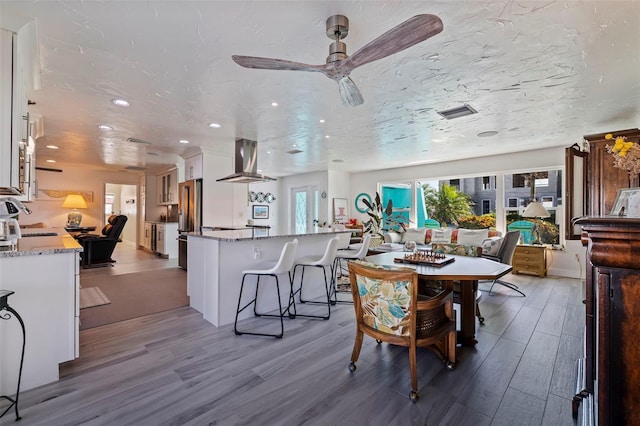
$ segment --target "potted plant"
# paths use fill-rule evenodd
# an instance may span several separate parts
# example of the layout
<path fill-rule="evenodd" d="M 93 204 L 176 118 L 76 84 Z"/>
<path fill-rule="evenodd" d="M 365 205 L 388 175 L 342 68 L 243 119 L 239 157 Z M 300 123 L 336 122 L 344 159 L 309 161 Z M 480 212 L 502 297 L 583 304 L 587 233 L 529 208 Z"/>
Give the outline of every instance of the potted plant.
<path fill-rule="evenodd" d="M 366 198 L 362 198 L 362 202 L 368 209 L 366 212 L 369 217 L 369 221 L 363 222 L 364 227 L 364 231 L 372 234 L 372 237 L 376 237 L 380 244 L 384 238 L 383 234 L 385 222 L 391 228 L 395 228 L 396 231 L 402 233 L 406 230 L 406 219 L 401 217 L 397 217 L 393 215 L 393 204 L 392 200 L 389 200 L 385 208 L 383 208 L 380 195 L 376 192 L 373 202 L 371 202 Z"/>

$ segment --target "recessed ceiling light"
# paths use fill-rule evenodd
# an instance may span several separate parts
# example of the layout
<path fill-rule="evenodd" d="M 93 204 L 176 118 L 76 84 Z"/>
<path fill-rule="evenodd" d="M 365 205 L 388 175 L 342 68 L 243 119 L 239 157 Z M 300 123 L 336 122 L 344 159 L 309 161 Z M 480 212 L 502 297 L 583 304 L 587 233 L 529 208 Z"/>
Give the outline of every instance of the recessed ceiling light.
<path fill-rule="evenodd" d="M 119 99 L 113 99 L 112 101 L 115 105 L 127 107 L 130 106 L 129 102 L 125 101 L 127 100 Z"/>
<path fill-rule="evenodd" d="M 277 102 L 273 102 L 270 104 L 274 107 L 277 107 L 278 105 L 278 103 Z"/>
<path fill-rule="evenodd" d="M 46 148 L 55 150 L 58 149 L 59 149 L 59 147 L 54 145 L 46 145 Z"/>
<path fill-rule="evenodd" d="M 56 163 L 56 161 L 54 160 L 48 159 L 50 160 L 46 160 L 47 163 Z"/>
<path fill-rule="evenodd" d="M 271 151 L 268 151 L 265 153 L 270 154 L 271 154 Z"/>
<path fill-rule="evenodd" d="M 183 144 L 187 144 L 190 142 L 187 140 L 182 139 L 178 141 L 180 142 L 178 143 Z"/>
<path fill-rule="evenodd" d="M 477 134 L 478 137 L 490 137 L 494 136 L 498 134 L 498 131 L 485 131 Z"/>
<path fill-rule="evenodd" d="M 325 120 L 324 119 L 320 119 L 319 122 L 321 123 L 325 123 Z"/>
<path fill-rule="evenodd" d="M 108 131 L 108 130 L 112 130 L 114 129 L 110 126 L 106 125 L 100 125 L 97 127 L 101 130 Z"/>
<path fill-rule="evenodd" d="M 220 124 L 216 123 L 212 123 L 214 122 L 208 124 L 210 125 L 207 125 L 211 128 L 220 128 L 221 126 Z"/>
<path fill-rule="evenodd" d="M 330 138 L 330 135 L 325 135 L 325 138 L 328 139 Z"/>

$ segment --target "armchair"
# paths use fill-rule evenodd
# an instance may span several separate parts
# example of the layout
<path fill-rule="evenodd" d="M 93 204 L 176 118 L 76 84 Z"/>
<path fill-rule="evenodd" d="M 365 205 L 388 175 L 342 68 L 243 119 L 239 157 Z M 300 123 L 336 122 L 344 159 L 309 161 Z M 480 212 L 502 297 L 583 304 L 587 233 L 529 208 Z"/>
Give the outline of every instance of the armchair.
<path fill-rule="evenodd" d="M 77 237 L 78 242 L 81 244 L 84 250 L 81 254 L 81 265 L 84 269 L 107 266 L 111 266 L 115 261 L 111 257 L 127 220 L 127 216 L 123 215 L 112 215 L 108 218 L 108 222 L 103 228 L 100 234 L 82 234 Z"/>
<path fill-rule="evenodd" d="M 504 238 L 496 255 L 483 254 L 482 256 L 489 259 L 509 265 L 512 265 L 512 259 L 515 249 L 520 237 L 520 233 L 519 229 L 514 231 L 510 231 L 506 233 Z M 499 284 L 509 288 L 517 292 L 523 296 L 527 296 L 523 292 L 519 290 L 517 285 L 500 279 L 497 279 L 492 282 L 489 292 L 490 294 L 495 284 Z"/>

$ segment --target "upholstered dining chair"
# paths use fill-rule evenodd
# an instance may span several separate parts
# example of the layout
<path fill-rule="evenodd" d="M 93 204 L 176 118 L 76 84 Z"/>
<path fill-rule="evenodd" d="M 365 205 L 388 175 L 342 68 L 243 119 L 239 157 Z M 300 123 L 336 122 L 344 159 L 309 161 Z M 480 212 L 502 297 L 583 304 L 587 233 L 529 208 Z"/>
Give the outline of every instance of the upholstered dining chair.
<path fill-rule="evenodd" d="M 516 230 L 517 231 L 510 231 L 506 233 L 496 255 L 483 254 L 483 257 L 505 264 L 511 265 L 514 252 L 520 237 L 520 231 Z M 518 286 L 514 284 L 500 279 L 498 279 L 493 281 L 489 290 L 490 295 L 494 285 L 497 284 L 502 285 L 513 290 L 526 297 L 524 293 L 518 289 Z"/>
<path fill-rule="evenodd" d="M 266 263 L 264 269 L 258 269 L 244 270 L 240 291 L 234 325 L 234 331 L 236 335 L 248 334 L 250 335 L 269 336 L 278 338 L 282 338 L 284 333 L 284 323 L 283 318 L 285 313 L 289 313 L 289 305 L 283 310 L 281 299 L 279 280 L 280 275 L 287 275 L 289 285 L 287 288 L 291 287 L 291 271 L 295 258 L 298 240 L 294 239 L 295 240 L 285 243 L 279 259 L 275 264 L 271 263 Z M 280 333 L 274 333 L 251 332 L 238 329 L 238 317 L 240 313 L 253 304 L 253 309 L 255 317 L 275 317 L 280 319 Z M 257 306 L 260 282 L 260 278 L 265 276 L 270 276 L 274 278 L 278 300 L 279 308 L 278 314 L 257 313 Z M 251 275 L 257 276 L 256 289 L 254 297 L 241 307 L 242 302 L 242 298 L 246 277 Z"/>
<path fill-rule="evenodd" d="M 418 276 L 414 269 L 382 267 L 359 261 L 353 261 L 348 264 L 356 321 L 356 335 L 349 370 L 355 372 L 365 334 L 375 339 L 379 343 L 383 342 L 408 347 L 411 383 L 410 399 L 414 402 L 418 401 L 417 364 L 416 347 L 425 347 L 435 352 L 445 363 L 449 370 L 453 369 L 455 364 L 456 336 L 456 325 L 455 314 L 452 307 L 452 291 L 443 289 L 435 291 L 430 295 L 418 295 Z"/>
<path fill-rule="evenodd" d="M 334 284 L 335 275 L 333 271 L 337 249 L 340 237 L 336 236 L 328 241 L 323 255 L 319 258 L 310 256 L 296 259 L 293 270 L 293 277 L 291 283 L 291 295 L 289 305 L 289 316 L 294 318 L 298 316 L 310 318 L 320 318 L 325 320 L 330 318 L 331 310 L 330 292 Z M 307 300 L 303 299 L 303 287 L 305 280 L 305 276 L 304 272 L 307 267 L 313 267 L 322 269 L 324 277 L 324 284 L 325 288 L 326 302 Z M 295 295 L 298 295 L 300 303 L 322 304 L 326 304 L 328 310 L 326 315 L 301 314 L 297 312 L 295 301 Z M 301 267 L 301 275 L 300 284 L 298 288 L 294 290 L 296 271 Z"/>

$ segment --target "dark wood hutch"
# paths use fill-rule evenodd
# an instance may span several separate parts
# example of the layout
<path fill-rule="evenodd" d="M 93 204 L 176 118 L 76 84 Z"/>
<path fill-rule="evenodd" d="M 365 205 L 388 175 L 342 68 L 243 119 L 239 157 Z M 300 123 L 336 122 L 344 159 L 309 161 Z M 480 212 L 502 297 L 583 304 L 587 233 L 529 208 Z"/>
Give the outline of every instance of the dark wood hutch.
<path fill-rule="evenodd" d="M 640 218 L 608 216 L 612 209 L 619 189 L 640 186 L 638 176 L 631 176 L 624 170 L 613 167 L 613 158 L 606 150 L 606 145 L 613 145 L 614 141 L 605 139 L 605 135 L 624 136 L 630 141 L 640 143 L 640 129 L 631 129 L 584 136 L 584 146 L 575 145 L 567 149 L 566 160 L 567 179 L 566 184 L 566 239 L 581 239 L 587 250 L 585 293 L 585 357 L 578 362 L 578 376 L 577 393 L 573 401 L 574 416 L 579 416 L 582 424 L 615 425 L 640 424 Z"/>

